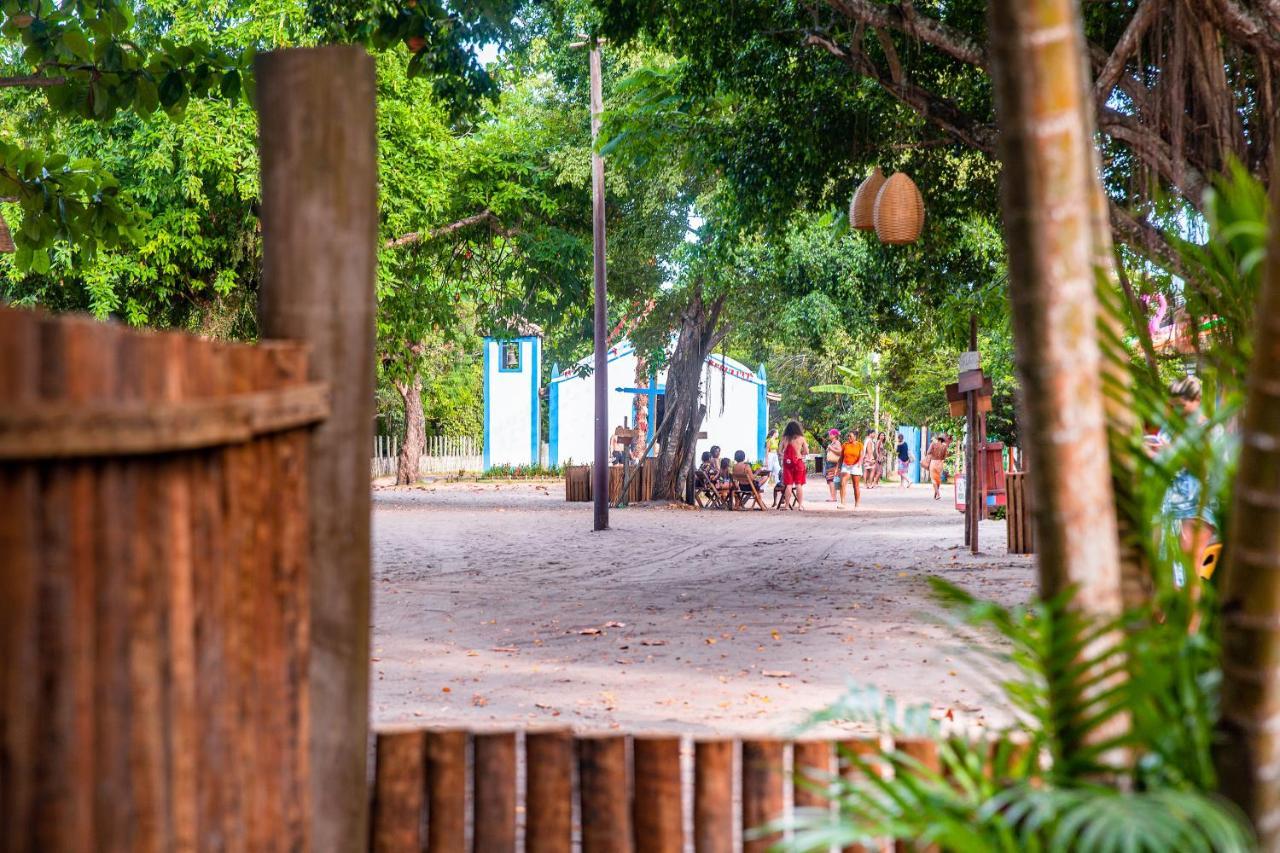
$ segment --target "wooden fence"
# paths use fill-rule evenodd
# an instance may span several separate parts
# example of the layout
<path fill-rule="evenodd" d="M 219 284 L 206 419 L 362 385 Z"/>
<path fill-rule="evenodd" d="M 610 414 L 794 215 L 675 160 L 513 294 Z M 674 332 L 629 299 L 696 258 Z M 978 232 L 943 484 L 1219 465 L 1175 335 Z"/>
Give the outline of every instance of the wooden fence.
<path fill-rule="evenodd" d="M 591 465 L 567 466 L 565 470 L 566 500 L 570 502 L 592 501 L 592 488 Z M 628 503 L 652 500 L 656 470 L 656 459 L 646 458 L 638 470 L 633 469 L 628 494 Z M 610 486 L 609 501 L 613 504 L 618 503 L 624 480 L 624 465 L 610 465 Z"/>
<path fill-rule="evenodd" d="M 0 308 L 0 698 L 0 846 L 7 850 L 309 849 L 310 839 L 308 660 L 310 599 L 307 428 L 327 417 L 327 386 L 307 381 L 307 350 L 296 344 L 227 345 L 176 334 L 145 333 L 93 321 Z"/>
<path fill-rule="evenodd" d="M 1025 472 L 1008 471 L 1004 474 L 1007 493 L 1006 521 L 1007 531 L 1007 549 L 1010 554 L 1034 554 L 1034 525 L 1029 501 L 1030 497 Z"/>
<path fill-rule="evenodd" d="M 376 853 L 499 851 L 611 853 L 680 853 L 689 847 L 710 853 L 762 853 L 781 838 L 777 834 L 759 838 L 753 830 L 790 815 L 795 807 L 830 807 L 813 778 L 836 775 L 853 779 L 860 769 L 849 757 L 856 754 L 870 761 L 885 748 L 878 740 L 685 739 L 678 736 L 574 735 L 564 730 L 472 733 L 458 730 L 397 730 L 378 733 L 373 783 L 371 848 Z M 910 739 L 895 745 L 931 771 L 940 767 L 936 742 Z"/>
<path fill-rule="evenodd" d="M 371 478 L 395 476 L 396 472 L 397 458 L 399 450 L 399 443 L 397 438 L 393 436 L 374 436 L 374 449 L 371 461 Z"/>

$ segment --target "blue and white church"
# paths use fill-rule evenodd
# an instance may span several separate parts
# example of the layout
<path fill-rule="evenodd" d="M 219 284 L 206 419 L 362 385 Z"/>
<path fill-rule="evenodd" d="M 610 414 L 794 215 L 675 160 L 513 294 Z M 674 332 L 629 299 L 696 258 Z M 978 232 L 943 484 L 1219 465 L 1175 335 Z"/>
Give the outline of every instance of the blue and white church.
<path fill-rule="evenodd" d="M 593 456 L 594 388 L 590 356 L 565 370 L 553 365 L 544 394 L 541 376 L 542 340 L 537 334 L 513 338 L 485 338 L 484 343 L 484 466 L 538 464 L 542 442 L 543 404 L 546 408 L 547 462 L 551 465 L 591 462 Z M 702 428 L 707 437 L 698 441 L 698 453 L 718 444 L 726 456 L 743 449 L 749 460 L 764 460 L 770 401 L 764 365 L 755 371 L 727 356 L 712 353 L 706 359 L 699 393 L 707 409 Z M 648 446 L 664 412 L 665 371 L 652 372 L 646 387 L 636 387 L 637 356 L 630 342 L 623 339 L 608 350 L 609 431 L 630 421 L 636 396 L 642 395 L 648 407 Z"/>

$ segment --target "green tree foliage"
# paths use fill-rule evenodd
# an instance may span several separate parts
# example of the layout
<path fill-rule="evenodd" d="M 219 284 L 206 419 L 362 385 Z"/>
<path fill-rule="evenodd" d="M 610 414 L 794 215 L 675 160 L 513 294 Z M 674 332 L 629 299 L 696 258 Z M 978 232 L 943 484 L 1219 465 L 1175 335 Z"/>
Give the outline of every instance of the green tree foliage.
<path fill-rule="evenodd" d="M 64 242 L 29 264 L 21 245 L 0 286 L 10 299 L 37 303 L 59 310 L 87 310 L 98 316 L 115 315 L 131 323 L 196 329 L 223 337 L 252 337 L 255 333 L 253 311 L 261 261 L 257 214 L 259 187 L 255 114 L 244 98 L 185 98 L 178 122 L 159 112 L 123 108 L 96 122 L 48 110 L 41 95 L 11 90 L 6 97 L 7 130 L 33 149 L 65 148 L 123 186 L 128 209 L 117 212 L 131 236 L 127 243 L 95 253 L 79 253 L 73 243 Z M 255 0 L 251 3 L 210 5 L 164 1 L 149 4 L 132 25 L 131 34 L 145 45 L 164 39 L 201 44 L 217 41 L 225 52 L 246 53 L 283 44 L 305 43 L 309 36 L 302 5 L 284 0 Z M 22 209 L 23 228 L 40 227 Z"/>
<path fill-rule="evenodd" d="M 16 49 L 6 52 L 1 72 L 8 86 L 40 93 L 41 108 L 52 116 L 108 122 L 125 113 L 144 118 L 160 111 L 177 118 L 193 100 L 216 98 L 237 102 L 247 93 L 252 52 L 235 39 L 213 39 L 214 30 L 248 9 L 226 10 L 227 18 L 207 18 L 203 32 L 195 34 L 174 23 L 183 10 L 175 4 L 158 3 L 137 15 L 131 3 L 114 0 L 58 4 L 49 0 L 7 0 L 0 36 Z M 49 251 L 56 246 L 70 247 L 62 261 L 91 262 L 99 250 L 129 245 L 142 237 L 136 229 L 144 215 L 121 185 L 120 178 L 98 164 L 96 148 L 70 146 L 56 135 L 48 135 L 37 146 L 21 124 L 0 143 L 0 196 L 15 200 L 17 207 L 5 211 L 15 219 L 16 266 L 43 276 L 55 267 Z M 30 110 L 40 109 L 27 98 L 24 104 Z"/>

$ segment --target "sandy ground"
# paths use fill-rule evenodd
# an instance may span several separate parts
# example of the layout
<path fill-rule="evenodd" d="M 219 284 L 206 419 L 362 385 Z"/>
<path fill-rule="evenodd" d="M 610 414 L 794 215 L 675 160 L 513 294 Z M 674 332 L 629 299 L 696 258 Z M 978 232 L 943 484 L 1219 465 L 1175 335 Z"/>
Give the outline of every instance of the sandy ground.
<path fill-rule="evenodd" d="M 855 685 L 872 686 L 907 704 L 923 703 L 962 726 L 980 726 L 1007 718 L 1006 705 L 993 683 L 988 641 L 948 625 L 928 594 L 926 575 L 935 574 L 1000 602 L 1025 601 L 1034 591 L 1031 558 L 1006 555 L 1004 522 L 983 522 L 980 538 L 986 553 L 974 557 L 963 546 L 962 516 L 945 500 L 935 503 L 924 486 L 902 491 L 890 485 L 866 493 L 861 509 L 839 511 L 813 492 L 806 512 L 729 512 L 656 505 L 611 511 L 611 530 L 593 534 L 590 504 L 564 502 L 563 484 L 443 484 L 403 489 L 378 488 L 374 494 L 375 585 L 374 590 L 373 714 L 375 722 L 501 727 L 553 724 L 579 729 L 741 734 L 784 733 Z"/>

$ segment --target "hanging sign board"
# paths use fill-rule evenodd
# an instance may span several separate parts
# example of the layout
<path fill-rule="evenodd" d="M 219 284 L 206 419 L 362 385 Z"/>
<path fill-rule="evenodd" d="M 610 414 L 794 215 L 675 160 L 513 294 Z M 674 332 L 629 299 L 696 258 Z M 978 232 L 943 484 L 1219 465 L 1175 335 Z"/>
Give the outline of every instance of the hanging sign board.
<path fill-rule="evenodd" d="M 967 351 L 960 354 L 958 368 L 959 373 L 963 374 L 970 371 L 974 371 L 980 368 L 979 352 L 975 351 Z"/>
<path fill-rule="evenodd" d="M 959 376 L 958 387 L 961 392 L 965 392 L 978 391 L 982 389 L 984 384 L 984 378 L 980 369 L 975 369 L 962 372 Z"/>

